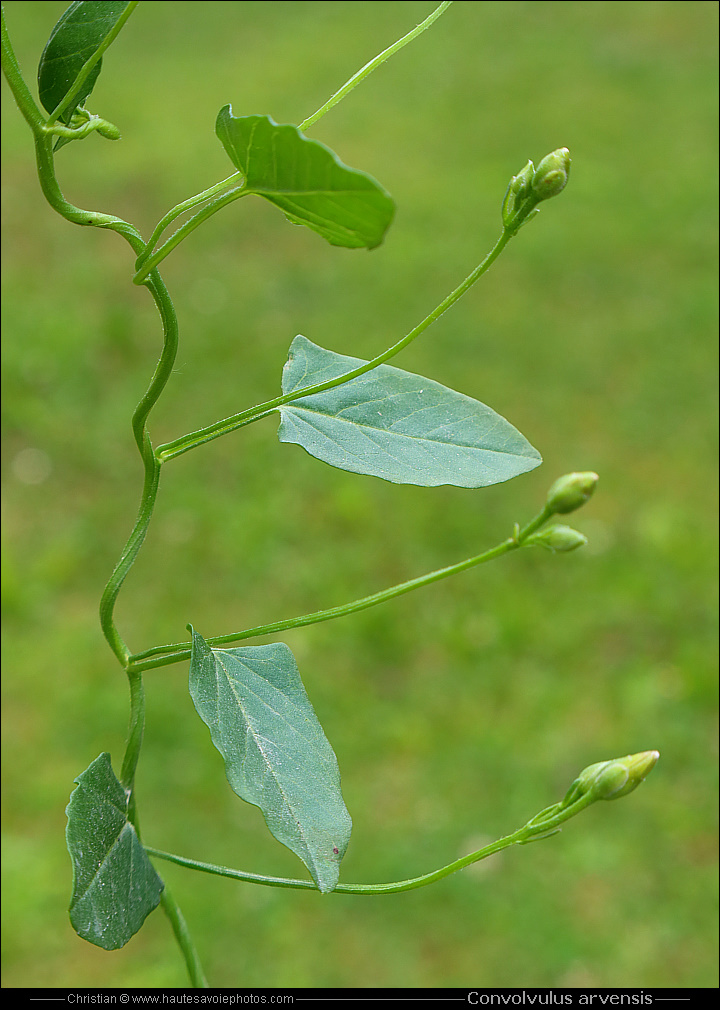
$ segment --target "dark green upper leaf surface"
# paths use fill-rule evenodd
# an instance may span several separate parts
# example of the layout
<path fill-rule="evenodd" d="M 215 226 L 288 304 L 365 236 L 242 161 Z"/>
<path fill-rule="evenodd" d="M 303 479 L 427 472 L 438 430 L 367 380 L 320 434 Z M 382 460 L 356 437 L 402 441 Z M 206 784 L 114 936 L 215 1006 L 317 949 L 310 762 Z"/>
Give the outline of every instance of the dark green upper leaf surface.
<path fill-rule="evenodd" d="M 301 858 L 321 891 L 330 891 L 337 885 L 340 863 L 349 842 L 351 821 L 342 798 L 337 760 L 306 694 L 293 656 L 289 648 L 281 643 L 227 650 L 213 649 L 194 631 L 190 675 L 190 692 L 197 711 L 210 730 L 213 743 L 224 758 L 228 781 L 238 796 L 261 809 L 272 834 Z"/>
<path fill-rule="evenodd" d="M 72 925 L 81 937 L 107 950 L 119 949 L 139 930 L 148 914 L 158 905 L 163 885 L 127 817 L 128 796 L 112 770 L 109 754 L 103 753 L 76 780 L 77 786 L 71 796 L 67 809 L 68 820 L 66 837 L 73 864 L 74 880 L 70 911 Z"/>
<path fill-rule="evenodd" d="M 40 60 L 38 72 L 39 99 L 48 113 L 52 113 L 69 91 L 85 63 L 97 50 L 112 30 L 128 6 L 128 2 L 91 2 L 87 0 L 80 0 L 71 4 L 54 27 Z M 60 118 L 67 123 L 76 108 L 83 105 L 90 94 L 99 75 L 102 61 L 100 60 L 93 68 L 72 105 Z"/>
<path fill-rule="evenodd" d="M 380 477 L 392 482 L 432 486 L 447 484 L 472 488 L 500 483 L 540 465 L 540 455 L 508 421 L 480 402 L 426 378 L 383 364 L 359 377 L 324 392 L 295 400 L 280 407 L 281 421 L 278 436 L 281 442 L 298 443 L 316 458 L 347 471 Z M 283 373 L 282 392 L 287 393 L 337 377 L 366 363 L 361 360 L 322 349 L 302 336 L 294 338 Z"/>
<path fill-rule="evenodd" d="M 216 132 L 233 163 L 244 175 L 248 189 L 277 205 L 292 222 L 310 227 L 332 244 L 352 248 L 373 248 L 381 243 L 394 214 L 395 205 L 389 194 L 369 175 L 344 165 L 329 148 L 317 141 L 308 139 L 294 126 L 277 124 L 267 116 L 233 117 L 229 104 L 217 116 Z"/>

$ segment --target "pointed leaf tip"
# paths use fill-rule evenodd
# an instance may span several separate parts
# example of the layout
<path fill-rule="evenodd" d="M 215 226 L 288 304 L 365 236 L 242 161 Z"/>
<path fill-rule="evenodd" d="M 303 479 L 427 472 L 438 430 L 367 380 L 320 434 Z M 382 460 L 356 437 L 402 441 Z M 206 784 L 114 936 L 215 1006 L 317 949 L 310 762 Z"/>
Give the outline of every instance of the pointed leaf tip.
<path fill-rule="evenodd" d="M 473 489 L 502 482 L 535 468 L 541 461 L 541 456 L 515 427 L 485 404 L 423 377 L 388 365 L 381 365 L 356 378 L 326 391 L 291 401 L 280 408 L 281 422 L 278 434 L 280 442 L 296 443 L 320 460 L 347 471 L 374 476 L 393 482 L 428 486 L 451 485 Z M 300 335 L 292 343 L 282 378 L 283 394 L 324 382 L 355 370 L 367 362 L 323 349 Z"/>

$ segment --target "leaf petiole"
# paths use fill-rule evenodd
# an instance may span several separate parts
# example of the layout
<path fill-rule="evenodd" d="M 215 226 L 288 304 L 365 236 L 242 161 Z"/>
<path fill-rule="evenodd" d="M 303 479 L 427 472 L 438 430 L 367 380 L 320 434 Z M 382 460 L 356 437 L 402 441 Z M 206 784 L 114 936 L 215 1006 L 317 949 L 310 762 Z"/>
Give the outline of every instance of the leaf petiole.
<path fill-rule="evenodd" d="M 199 205 L 223 193 L 228 187 L 237 185 L 242 179 L 241 172 L 235 172 L 231 176 L 200 193 L 182 202 L 171 209 L 160 221 L 154 230 L 144 249 L 138 257 L 136 263 L 136 277 L 148 261 L 162 233 L 177 217 Z M 143 270 L 143 277 L 147 273 Z M 135 283 L 141 283 L 140 279 Z"/>
<path fill-rule="evenodd" d="M 150 243 L 141 254 L 136 265 L 136 272 L 133 278 L 133 283 L 139 285 L 145 283 L 148 276 L 168 254 L 201 224 L 227 205 L 244 196 L 249 195 L 251 191 L 244 188 L 244 182 L 225 192 L 223 192 L 199 211 L 176 231 L 150 256 L 145 255 Z M 235 178 L 243 179 L 240 172 L 211 188 L 212 192 L 222 190 L 229 180 Z M 191 199 L 185 202 L 193 207 L 203 195 Z M 160 229 L 161 221 L 153 234 L 158 234 L 165 228 Z M 179 211 L 173 218 L 183 212 Z"/>
<path fill-rule="evenodd" d="M 556 814 L 535 824 L 535 818 L 513 833 L 495 841 L 434 871 L 416 877 L 394 882 L 372 884 L 338 883 L 332 893 L 371 895 L 398 893 L 416 889 L 436 882 L 452 874 L 516 844 L 525 844 L 548 837 L 560 831 L 560 825 L 594 802 L 593 796 L 585 795 L 572 804 L 563 808 L 561 803 L 556 805 Z M 198 871 L 260 885 L 295 889 L 318 890 L 317 886 L 310 881 L 261 875 L 198 861 L 145 846 L 146 852 L 150 855 Z"/>
<path fill-rule="evenodd" d="M 452 0 L 445 0 L 427 18 L 408 33 L 370 61 L 355 74 L 322 106 L 312 115 L 300 124 L 299 129 L 303 132 L 318 121 L 321 117 L 338 103 L 363 80 L 367 77 L 380 65 L 423 32 L 449 7 Z"/>
<path fill-rule="evenodd" d="M 511 552 L 523 546 L 525 540 L 551 517 L 552 513 L 546 507 L 521 530 L 494 547 L 478 555 L 441 569 L 436 570 L 343 605 L 225 635 L 207 638 L 208 645 L 215 647 L 228 645 L 244 640 L 282 632 L 323 622 L 355 613 L 467 570 Z M 130 671 L 143 671 L 184 661 L 190 657 L 190 643 L 176 643 L 171 645 L 159 646 L 131 655 L 128 661 Z"/>
<path fill-rule="evenodd" d="M 299 398 L 314 395 L 348 382 L 387 362 L 412 342 L 466 293 L 469 288 L 485 273 L 507 245 L 512 235 L 504 231 L 491 251 L 457 288 L 452 292 L 408 334 L 380 354 L 355 369 L 327 381 L 300 388 L 245 410 L 237 414 L 157 447 L 156 451 L 158 458 L 163 461 L 176 457 L 196 447 L 266 416 L 281 406 Z"/>

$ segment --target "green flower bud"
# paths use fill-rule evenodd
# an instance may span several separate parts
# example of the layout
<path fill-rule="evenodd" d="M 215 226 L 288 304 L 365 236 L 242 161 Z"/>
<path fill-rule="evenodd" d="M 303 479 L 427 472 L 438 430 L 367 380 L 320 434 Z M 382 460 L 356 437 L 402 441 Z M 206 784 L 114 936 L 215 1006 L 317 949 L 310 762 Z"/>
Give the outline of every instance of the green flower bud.
<path fill-rule="evenodd" d="M 589 794 L 591 801 L 616 799 L 626 795 L 634 790 L 647 776 L 659 759 L 659 751 L 648 751 L 620 758 L 594 764 L 584 769 L 572 785 L 561 804 L 564 808 Z"/>
<path fill-rule="evenodd" d="M 512 177 L 503 201 L 502 212 L 503 224 L 507 225 L 510 220 L 520 206 L 527 198 L 531 192 L 532 181 L 535 171 L 532 161 L 528 162 L 518 175 Z"/>
<path fill-rule="evenodd" d="M 121 134 L 119 129 L 113 124 L 104 120 L 97 128 L 97 133 L 104 138 L 115 141 L 121 139 Z"/>
<path fill-rule="evenodd" d="M 561 148 L 544 157 L 537 167 L 532 179 L 532 189 L 539 200 L 544 200 L 559 194 L 567 184 L 571 161 L 568 148 Z"/>
<path fill-rule="evenodd" d="M 593 492 L 599 478 L 595 472 L 577 472 L 564 475 L 554 482 L 548 492 L 546 503 L 546 507 L 554 513 L 561 514 L 566 514 L 579 508 L 589 499 Z"/>
<path fill-rule="evenodd" d="M 563 525 L 553 525 L 538 533 L 531 535 L 525 540 L 523 545 L 536 545 L 545 547 L 554 552 L 567 553 L 587 544 L 587 538 L 573 528 Z"/>

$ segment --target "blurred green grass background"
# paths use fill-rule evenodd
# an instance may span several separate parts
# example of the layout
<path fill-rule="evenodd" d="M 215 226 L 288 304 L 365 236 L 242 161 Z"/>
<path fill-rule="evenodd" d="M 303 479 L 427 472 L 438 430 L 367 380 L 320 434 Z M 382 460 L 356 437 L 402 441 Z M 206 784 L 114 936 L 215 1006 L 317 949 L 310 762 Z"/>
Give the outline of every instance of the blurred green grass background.
<path fill-rule="evenodd" d="M 511 2 L 457 2 L 429 31 L 383 67 L 310 131 L 351 165 L 372 172 L 393 194 L 400 208 L 384 246 L 371 254 L 336 250 L 259 200 L 233 205 L 186 241 L 162 266 L 182 323 L 177 371 L 151 422 L 156 444 L 276 394 L 289 342 L 297 332 L 338 352 L 370 357 L 413 327 L 475 264 L 498 236 L 500 204 L 510 175 L 560 145 L 574 158 L 570 184 L 513 243 L 483 282 L 395 362 L 483 400 L 513 421 L 544 455 L 544 466 L 506 485 L 480 491 L 403 487 L 330 469 L 277 439 L 268 419 L 176 460 L 165 472 L 154 525 L 118 604 L 118 625 L 134 650 L 184 638 L 188 620 L 208 636 L 337 604 L 476 553 L 537 512 L 554 477 L 573 469 L 598 470 L 598 493 L 573 521 L 591 543 L 568 557 L 528 551 L 351 618 L 287 634 L 318 715 L 338 755 L 354 829 L 342 879 L 386 881 L 422 873 L 517 827 L 561 795 L 582 766 L 613 756 L 657 747 L 662 761 L 642 789 L 619 804 L 598 804 L 548 842 L 513 850 L 428 889 L 372 899 L 276 891 L 158 866 L 183 908 L 214 987 L 712 987 L 716 986 L 715 492 L 716 4 L 707 2 Z M 127 686 L 97 628 L 97 600 L 134 518 L 142 478 L 128 420 L 157 360 L 160 332 L 147 291 L 131 287 L 131 252 L 118 236 L 72 227 L 51 212 L 38 191 L 29 132 L 4 86 L 4 589 L 4 987 L 185 987 L 184 967 L 160 911 L 122 951 L 106 954 L 75 937 L 66 915 L 72 875 L 64 843 L 64 809 L 75 777 L 104 749 L 119 768 L 128 711 Z M 231 172 L 212 125 L 220 106 L 299 123 L 365 62 L 429 14 L 434 4 L 417 2 L 142 3 L 111 51 L 89 106 L 123 130 L 117 145 L 93 137 L 58 154 L 59 177 L 70 200 L 131 219 L 146 236 L 166 209 Z M 302 874 L 296 859 L 269 836 L 259 812 L 236 799 L 187 694 L 185 665 L 149 672 L 146 740 L 137 785 L 147 843 L 202 859 L 275 875 Z M 29 81 L 63 2 L 6 3 L 17 55 Z"/>

